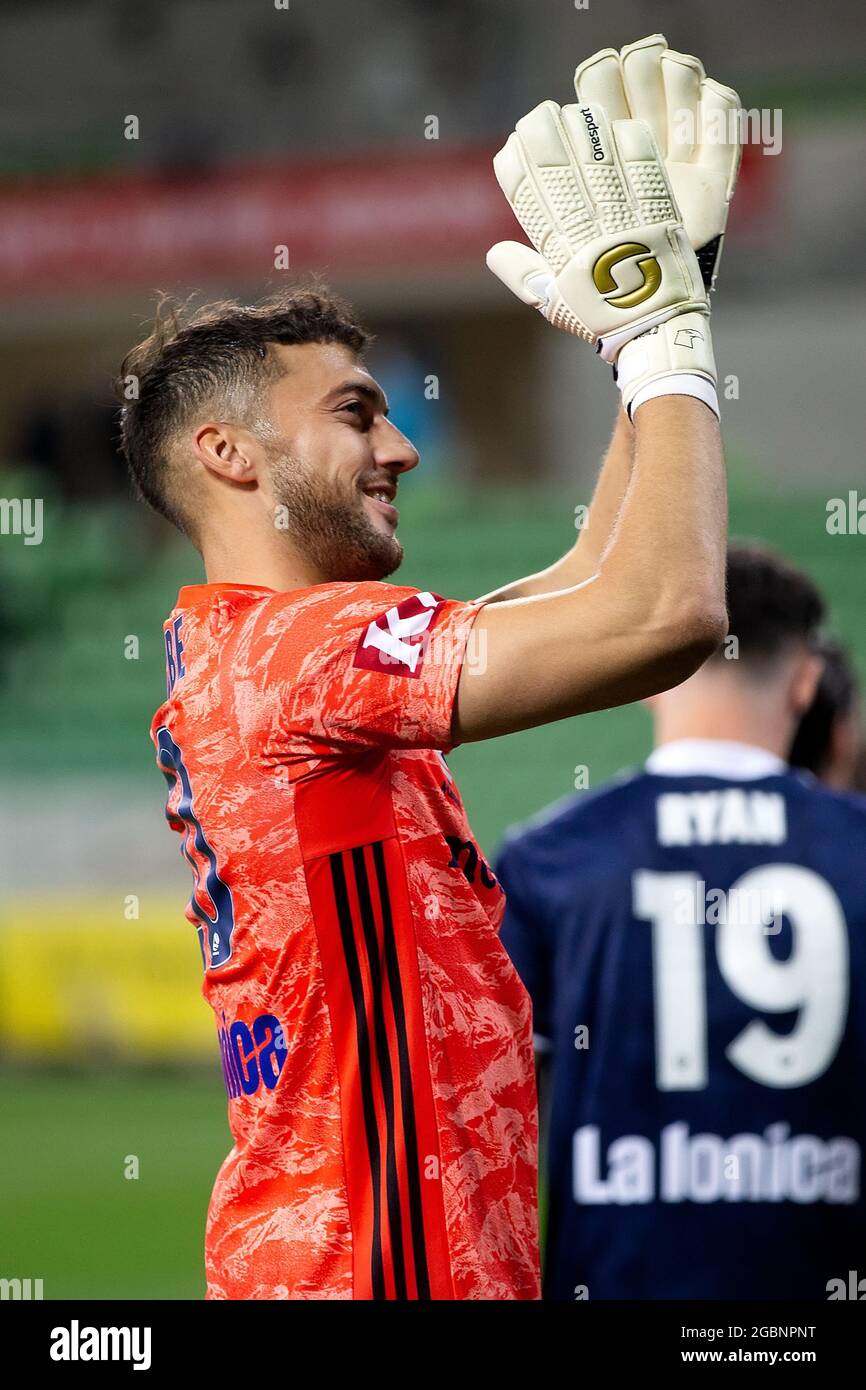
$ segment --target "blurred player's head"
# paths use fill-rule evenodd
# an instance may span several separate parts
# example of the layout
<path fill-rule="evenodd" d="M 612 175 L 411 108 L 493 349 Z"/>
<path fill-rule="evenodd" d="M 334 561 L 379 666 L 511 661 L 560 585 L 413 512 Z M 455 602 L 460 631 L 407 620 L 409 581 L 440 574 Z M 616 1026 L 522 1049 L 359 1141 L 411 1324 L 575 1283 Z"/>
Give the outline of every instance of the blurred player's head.
<path fill-rule="evenodd" d="M 814 699 L 823 668 L 820 628 L 825 616 L 824 600 L 813 581 L 779 554 L 761 543 L 738 541 L 730 544 L 727 560 L 727 596 L 730 634 L 715 654 L 687 682 L 648 701 L 655 718 L 657 743 L 684 738 L 726 739 L 762 746 L 787 759 L 797 726 Z"/>
<path fill-rule="evenodd" d="M 790 755 L 790 764 L 808 770 L 837 790 L 864 790 L 863 776 L 866 759 L 858 696 L 857 676 L 847 650 L 837 640 L 825 638 L 818 649 L 824 665 L 814 698 L 797 727 Z"/>
<path fill-rule="evenodd" d="M 399 475 L 419 462 L 416 450 L 387 417 L 386 398 L 362 361 L 370 339 L 343 301 L 321 288 L 285 291 L 251 307 L 228 301 L 205 306 L 190 315 L 174 302 L 162 301 L 153 331 L 124 361 L 120 379 L 122 448 L 140 496 L 187 535 L 204 556 L 209 576 L 253 582 L 261 575 L 285 577 L 286 585 L 383 578 L 398 568 L 404 552 L 395 534 L 398 516 L 392 505 Z"/>

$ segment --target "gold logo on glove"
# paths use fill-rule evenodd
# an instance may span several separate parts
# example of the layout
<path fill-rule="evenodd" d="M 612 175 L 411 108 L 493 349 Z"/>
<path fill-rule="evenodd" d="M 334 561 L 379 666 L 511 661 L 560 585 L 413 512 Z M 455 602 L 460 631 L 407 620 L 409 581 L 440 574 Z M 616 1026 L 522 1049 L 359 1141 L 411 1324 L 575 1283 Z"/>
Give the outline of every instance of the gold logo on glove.
<path fill-rule="evenodd" d="M 618 309 L 629 309 L 648 299 L 661 285 L 661 267 L 646 245 L 632 242 L 618 245 L 603 253 L 597 260 L 592 271 L 593 281 L 600 294 L 606 297 L 607 304 Z M 642 272 L 643 282 L 639 288 L 629 293 L 608 297 L 619 288 L 611 272 L 621 262 L 635 256 L 640 256 L 636 266 Z"/>

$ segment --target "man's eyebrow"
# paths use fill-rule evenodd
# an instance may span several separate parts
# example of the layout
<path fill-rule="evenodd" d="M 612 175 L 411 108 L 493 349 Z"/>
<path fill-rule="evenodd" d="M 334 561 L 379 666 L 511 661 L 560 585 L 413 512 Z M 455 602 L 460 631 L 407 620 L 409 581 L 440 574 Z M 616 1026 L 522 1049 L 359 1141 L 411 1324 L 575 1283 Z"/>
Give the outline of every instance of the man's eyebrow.
<path fill-rule="evenodd" d="M 383 392 L 377 387 L 353 380 L 347 380 L 331 389 L 323 399 L 327 401 L 350 391 L 357 392 L 367 399 L 372 405 L 377 406 L 381 409 L 381 413 L 387 417 L 389 413 L 389 407 Z"/>

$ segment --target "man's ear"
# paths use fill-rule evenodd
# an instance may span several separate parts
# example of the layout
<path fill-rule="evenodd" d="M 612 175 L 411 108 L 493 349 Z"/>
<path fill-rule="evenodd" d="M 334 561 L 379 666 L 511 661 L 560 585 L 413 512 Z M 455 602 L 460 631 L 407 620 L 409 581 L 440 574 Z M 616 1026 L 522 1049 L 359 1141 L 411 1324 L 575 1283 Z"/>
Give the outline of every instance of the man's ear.
<path fill-rule="evenodd" d="M 233 483 L 242 484 L 255 484 L 259 478 L 259 451 L 253 438 L 248 431 L 232 423 L 210 421 L 197 427 L 193 436 L 193 448 L 196 458 L 210 473 Z"/>
<path fill-rule="evenodd" d="M 790 693 L 792 706 L 798 717 L 802 716 L 812 704 L 826 663 L 823 658 L 814 654 L 807 654 L 800 659 L 792 671 Z"/>

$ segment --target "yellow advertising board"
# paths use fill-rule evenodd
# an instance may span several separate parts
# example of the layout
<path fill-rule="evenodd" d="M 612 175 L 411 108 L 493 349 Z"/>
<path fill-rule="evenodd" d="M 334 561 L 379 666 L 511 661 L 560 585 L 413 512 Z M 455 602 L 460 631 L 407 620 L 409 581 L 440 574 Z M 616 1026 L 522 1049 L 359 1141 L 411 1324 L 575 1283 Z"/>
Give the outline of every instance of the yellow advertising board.
<path fill-rule="evenodd" d="M 70 1061 L 219 1061 L 212 1011 L 201 997 L 202 961 L 195 932 L 178 907 L 177 900 L 113 898 L 105 893 L 93 898 L 43 897 L 18 898 L 0 909 L 0 1049 L 4 1058 Z"/>

